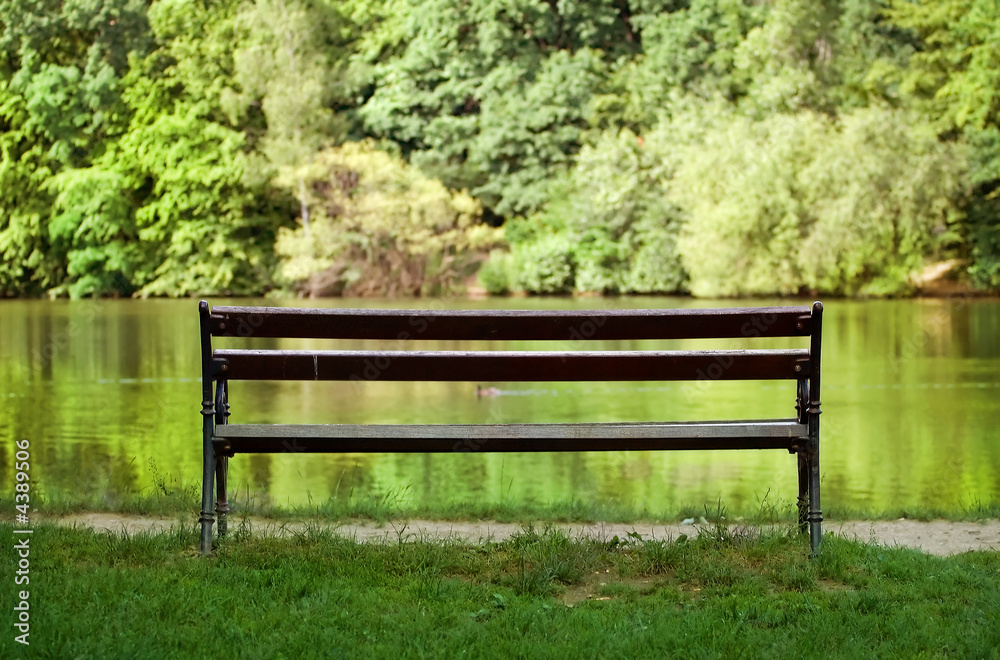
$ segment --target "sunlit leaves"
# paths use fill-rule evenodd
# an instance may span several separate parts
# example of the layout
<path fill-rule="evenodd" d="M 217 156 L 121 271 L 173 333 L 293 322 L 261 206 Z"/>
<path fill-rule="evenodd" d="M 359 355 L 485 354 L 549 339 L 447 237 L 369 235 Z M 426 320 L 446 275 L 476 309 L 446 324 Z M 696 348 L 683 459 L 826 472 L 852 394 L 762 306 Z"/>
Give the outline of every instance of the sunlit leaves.
<path fill-rule="evenodd" d="M 775 115 L 758 123 L 738 116 L 717 115 L 705 136 L 685 149 L 672 191 L 690 214 L 678 246 L 691 277 L 692 291 L 698 295 L 793 294 L 805 290 L 843 294 L 904 294 L 912 287 L 911 276 L 936 249 L 954 237 L 949 233 L 958 217 L 955 199 L 965 169 L 961 151 L 939 142 L 931 130 L 908 113 L 873 109 L 847 114 L 835 122 L 816 114 Z"/>
<path fill-rule="evenodd" d="M 470 272 L 469 267 L 476 250 L 488 248 L 499 238 L 497 232 L 479 223 L 480 204 L 466 193 L 449 190 L 438 181 L 429 178 L 397 157 L 378 150 L 366 141 L 323 150 L 312 165 L 308 182 L 317 215 L 308 232 L 303 227 L 293 230 L 283 229 L 275 247 L 283 259 L 282 276 L 308 293 L 407 294 L 435 293 L 456 287 Z"/>

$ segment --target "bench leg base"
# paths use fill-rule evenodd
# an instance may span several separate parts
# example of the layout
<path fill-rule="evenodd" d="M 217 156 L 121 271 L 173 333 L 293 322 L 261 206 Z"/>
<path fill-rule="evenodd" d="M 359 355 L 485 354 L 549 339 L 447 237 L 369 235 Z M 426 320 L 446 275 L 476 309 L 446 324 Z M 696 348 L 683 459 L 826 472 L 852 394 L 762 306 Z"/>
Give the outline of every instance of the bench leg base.
<path fill-rule="evenodd" d="M 202 511 L 199 520 L 201 527 L 201 553 L 204 557 L 212 553 L 212 527 L 214 523 L 214 518 L 211 512 Z"/>
<path fill-rule="evenodd" d="M 820 501 L 820 478 L 818 441 L 816 442 L 807 454 L 808 470 L 808 485 L 809 503 L 808 518 L 810 537 L 811 556 L 817 556 L 821 540 L 821 524 L 823 520 Z"/>
<path fill-rule="evenodd" d="M 819 507 L 820 496 L 819 491 L 819 469 L 818 452 L 815 447 L 811 449 L 800 449 L 796 452 L 798 473 L 797 526 L 800 534 L 810 534 L 810 556 L 817 556 L 821 537 L 822 512 Z"/>

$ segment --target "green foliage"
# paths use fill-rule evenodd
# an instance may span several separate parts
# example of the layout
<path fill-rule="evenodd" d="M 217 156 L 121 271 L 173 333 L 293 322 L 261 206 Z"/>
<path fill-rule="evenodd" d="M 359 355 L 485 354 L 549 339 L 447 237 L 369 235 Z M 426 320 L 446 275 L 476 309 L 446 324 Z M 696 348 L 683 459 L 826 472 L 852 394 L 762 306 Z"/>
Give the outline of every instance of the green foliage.
<path fill-rule="evenodd" d="M 121 278 L 130 268 L 125 242 L 130 223 L 129 201 L 114 186 L 118 179 L 99 165 L 101 159 L 127 125 L 120 97 L 120 74 L 124 71 L 128 53 L 145 53 L 151 44 L 144 3 L 133 0 L 114 0 L 100 3 L 80 1 L 59 3 L 56 7 L 24 0 L 0 1 L 0 135 L 0 253 L 0 295 L 36 294 L 46 291 L 79 295 L 128 292 L 131 286 Z"/>
<path fill-rule="evenodd" d="M 281 277 L 306 295 L 417 295 L 438 293 L 456 288 L 474 269 L 474 252 L 496 243 L 498 232 L 476 222 L 481 212 L 480 204 L 466 193 L 448 190 L 439 181 L 429 178 L 400 159 L 378 149 L 370 142 L 350 143 L 320 151 L 309 167 L 310 204 L 318 210 L 310 228 L 282 229 L 275 248 L 282 258 Z"/>
<path fill-rule="evenodd" d="M 501 215 L 535 210 L 545 201 L 546 183 L 571 163 L 588 125 L 588 107 L 606 77 L 608 64 L 639 46 L 629 22 L 629 12 L 610 0 L 594 3 L 556 3 L 522 0 L 513 3 L 488 0 L 457 3 L 453 0 L 412 1 L 393 4 L 402 16 L 388 24 L 385 41 L 395 44 L 394 53 L 383 61 L 370 63 L 374 93 L 359 110 L 368 131 L 401 144 L 406 154 L 428 172 L 454 187 L 467 187 Z"/>
<path fill-rule="evenodd" d="M 793 294 L 805 290 L 842 294 L 896 295 L 908 291 L 910 274 L 922 265 L 923 259 L 955 237 L 949 232 L 958 215 L 953 197 L 963 173 L 961 153 L 937 141 L 931 130 L 903 112 L 872 109 L 846 115 L 838 122 L 807 113 L 771 117 L 758 123 L 738 115 L 717 114 L 702 139 L 686 147 L 673 189 L 677 201 L 691 213 L 679 240 L 679 249 L 691 277 L 692 293 L 709 296 Z M 685 121 L 703 121 L 704 114 Z"/>
<path fill-rule="evenodd" d="M 300 203 L 300 216 L 304 226 L 309 228 L 310 216 L 305 179 L 307 175 L 302 169 L 324 143 L 341 141 L 346 133 L 345 123 L 336 118 L 329 105 L 336 93 L 331 83 L 339 78 L 344 52 L 335 47 L 343 25 L 338 13 L 331 7 L 292 0 L 259 0 L 243 5 L 239 18 L 240 47 L 235 56 L 235 80 L 242 89 L 242 106 L 259 103 L 268 127 L 259 144 L 259 151 L 277 171 L 276 183 L 294 194 Z"/>
<path fill-rule="evenodd" d="M 746 82 L 747 95 L 743 104 L 751 114 L 761 117 L 809 108 L 819 109 L 825 106 L 824 92 L 827 86 L 823 84 L 832 63 L 832 32 L 836 17 L 835 3 L 827 1 L 803 0 L 775 0 L 762 26 L 752 28 L 735 50 L 733 65 Z"/>
<path fill-rule="evenodd" d="M 904 294 L 910 272 L 926 257 L 964 257 L 974 284 L 1000 288 L 1000 138 L 1000 5 L 991 0 L 599 0 L 594 2 L 533 0 L 224 0 L 208 3 L 191 0 L 0 0 L 0 295 L 189 295 L 193 293 L 262 293 L 273 285 L 277 228 L 332 217 L 315 183 L 323 149 L 372 138 L 451 190 L 469 190 L 494 220 L 505 220 L 510 257 L 495 259 L 482 275 L 490 290 L 587 291 L 630 293 L 680 292 L 708 293 L 790 293 L 811 289 L 847 294 Z M 407 259 L 375 269 L 404 279 L 390 287 L 380 274 L 370 291 L 433 290 L 475 268 L 477 246 L 468 253 L 429 257 L 412 273 Z M 359 246 L 379 241 L 327 223 L 321 243 Z M 314 290 L 351 290 L 364 271 L 355 273 Z M 408 236 L 414 229 L 404 222 L 383 235 Z"/>
<path fill-rule="evenodd" d="M 253 178 L 244 136 L 219 107 L 236 75 L 230 50 L 218 46 L 203 52 L 199 44 L 233 43 L 237 2 L 220 3 L 207 10 L 194 3 L 177 0 L 158 4 L 151 17 L 156 34 L 165 45 L 144 61 L 134 61 L 125 96 L 133 117 L 128 133 L 121 141 L 116 162 L 140 200 L 135 217 L 144 250 L 143 271 L 135 278 L 142 295 L 188 295 L 215 292 L 237 295 L 253 293 L 269 286 L 274 262 L 272 247 L 280 216 L 275 210 L 289 211 L 284 199 L 268 202 L 262 197 L 272 192 L 260 178 Z"/>
<path fill-rule="evenodd" d="M 672 156 L 670 143 L 665 140 L 643 140 L 626 128 L 618 132 L 605 132 L 594 146 L 584 148 L 571 172 L 551 190 L 552 200 L 545 210 L 526 223 L 535 227 L 535 231 L 507 231 L 516 264 L 530 271 L 515 278 L 515 284 L 527 291 L 537 293 L 563 292 L 572 289 L 583 292 L 668 293 L 684 290 L 686 276 L 676 252 L 676 239 L 681 223 L 681 213 L 669 198 Z M 544 278 L 537 270 L 544 264 Z"/>
<path fill-rule="evenodd" d="M 55 294 L 65 293 L 74 298 L 103 295 L 107 293 L 130 294 L 136 251 L 132 240 L 136 235 L 130 199 L 125 195 L 122 176 L 116 172 L 99 167 L 67 169 L 45 182 L 56 194 L 53 204 L 53 213 L 49 225 L 49 247 L 57 253 L 66 255 L 67 282 L 51 290 Z"/>
<path fill-rule="evenodd" d="M 995 290 L 1000 288 L 1000 223 L 997 213 L 997 191 L 1000 186 L 1000 140 L 997 136 L 1000 125 L 1000 5 L 990 0 L 894 0 L 889 15 L 895 24 L 913 31 L 921 38 L 921 48 L 910 59 L 906 68 L 896 72 L 905 93 L 916 101 L 930 120 L 942 130 L 962 131 L 972 148 L 970 179 L 974 185 L 967 199 L 968 214 L 967 231 L 971 261 L 969 272 L 975 285 Z"/>
<path fill-rule="evenodd" d="M 933 114 L 939 116 L 942 122 L 962 127 L 967 125 L 980 129 L 997 124 L 1000 114 L 1000 5 L 990 0 L 893 0 L 889 16 L 896 25 L 913 30 L 921 37 L 924 48 L 910 58 L 909 66 L 902 76 L 907 92 L 929 96 L 934 108 Z"/>
<path fill-rule="evenodd" d="M 499 250 L 494 250 L 490 252 L 488 260 L 481 266 L 478 272 L 478 280 L 490 295 L 502 295 L 510 292 L 512 276 L 512 259 L 509 253 Z"/>
<path fill-rule="evenodd" d="M 574 282 L 574 245 L 566 235 L 551 234 L 539 236 L 532 242 L 519 247 L 514 253 L 515 274 L 512 285 L 517 289 L 539 294 L 562 294 L 572 291 Z"/>

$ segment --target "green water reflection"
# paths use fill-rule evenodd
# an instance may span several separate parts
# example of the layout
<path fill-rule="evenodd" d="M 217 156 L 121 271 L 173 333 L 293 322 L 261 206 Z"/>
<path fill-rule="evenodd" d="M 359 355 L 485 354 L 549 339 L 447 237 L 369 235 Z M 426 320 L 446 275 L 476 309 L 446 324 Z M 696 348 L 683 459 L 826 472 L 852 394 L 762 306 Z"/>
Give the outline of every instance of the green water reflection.
<path fill-rule="evenodd" d="M 32 477 L 37 488 L 50 493 L 124 493 L 194 483 L 200 476 L 200 396 L 196 301 L 5 301 L 0 304 L 0 478 L 6 500 L 11 489 L 14 439 L 27 438 L 32 442 Z M 822 473 L 825 505 L 953 508 L 1000 501 L 1000 444 L 997 432 L 1000 389 L 1000 301 L 959 299 L 906 301 L 831 301 L 825 319 Z M 568 454 L 326 455 L 298 456 L 292 454 L 241 456 L 234 460 L 230 477 L 241 494 L 280 504 L 320 502 L 330 497 L 376 497 L 390 493 L 402 503 L 557 501 L 574 497 L 589 502 L 615 501 L 660 512 L 721 501 L 731 508 L 751 507 L 767 493 L 771 502 L 790 502 L 795 492 L 794 459 L 781 451 L 744 452 L 628 452 Z M 492 383 L 502 395 L 478 400 L 474 383 L 234 383 L 232 422 L 465 422 L 598 421 L 790 416 L 794 395 L 791 383 L 712 383 L 694 397 L 689 386 L 669 383 L 553 384 Z M 738 304 L 658 298 L 445 301 L 449 307 L 664 307 Z M 421 306 L 421 302 L 333 301 L 320 303 L 335 306 Z M 256 346 L 317 346 L 307 341 L 261 340 Z M 668 348 L 706 346 L 706 342 L 657 343 Z M 772 346 L 795 346 L 797 340 L 775 340 Z M 422 344 L 422 348 L 453 347 L 441 342 Z M 727 349 L 736 345 L 727 340 L 711 345 Z M 636 341 L 636 349 L 655 345 Z"/>

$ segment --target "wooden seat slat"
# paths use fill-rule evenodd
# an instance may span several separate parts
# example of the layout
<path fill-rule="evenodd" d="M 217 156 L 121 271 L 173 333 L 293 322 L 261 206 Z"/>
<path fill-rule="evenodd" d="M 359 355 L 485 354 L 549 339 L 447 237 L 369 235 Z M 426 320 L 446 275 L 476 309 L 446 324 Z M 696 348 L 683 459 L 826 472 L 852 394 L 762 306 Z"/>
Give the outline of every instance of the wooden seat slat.
<path fill-rule="evenodd" d="M 316 452 L 359 453 L 400 452 L 433 453 L 464 451 L 507 452 L 676 450 L 687 449 L 792 449 L 798 441 L 808 438 L 808 426 L 793 419 L 739 422 L 521 424 L 371 424 L 298 425 L 270 424 L 219 425 L 215 433 L 220 450 L 230 454 L 249 453 Z"/>

